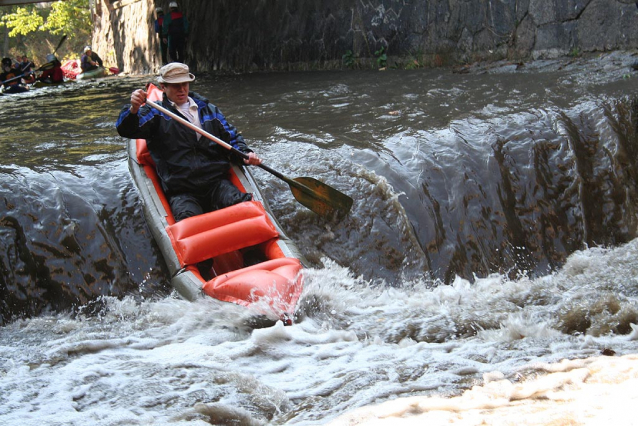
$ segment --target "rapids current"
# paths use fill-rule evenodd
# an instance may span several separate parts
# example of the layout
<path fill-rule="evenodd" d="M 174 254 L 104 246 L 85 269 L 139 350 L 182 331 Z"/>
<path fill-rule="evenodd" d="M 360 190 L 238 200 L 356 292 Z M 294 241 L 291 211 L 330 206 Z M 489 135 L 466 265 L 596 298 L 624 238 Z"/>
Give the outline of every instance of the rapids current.
<path fill-rule="evenodd" d="M 206 299 L 190 304 L 172 295 L 163 261 L 146 227 L 137 193 L 128 172 L 124 142 L 114 131 L 114 121 L 133 90 L 151 79 L 146 77 L 115 77 L 0 97 L 1 138 L 0 183 L 0 358 L 1 420 L 48 418 L 50 424 L 124 424 L 237 421 L 243 424 L 321 423 L 351 408 L 404 395 L 457 392 L 493 368 L 515 376 L 533 359 L 553 361 L 562 356 L 583 357 L 612 347 L 620 353 L 635 350 L 632 341 L 622 340 L 638 322 L 636 248 L 638 156 L 636 93 L 638 77 L 631 69 L 632 54 L 617 52 L 588 58 L 537 61 L 527 64 L 478 64 L 461 72 L 451 69 L 324 72 L 199 76 L 192 89 L 210 98 L 243 133 L 247 141 L 269 166 L 289 176 L 310 176 L 320 179 L 354 198 L 353 212 L 342 221 L 327 222 L 295 203 L 285 183 L 258 169 L 255 174 L 280 223 L 310 262 L 297 325 L 285 330 L 277 325 L 256 329 L 241 308 Z"/>

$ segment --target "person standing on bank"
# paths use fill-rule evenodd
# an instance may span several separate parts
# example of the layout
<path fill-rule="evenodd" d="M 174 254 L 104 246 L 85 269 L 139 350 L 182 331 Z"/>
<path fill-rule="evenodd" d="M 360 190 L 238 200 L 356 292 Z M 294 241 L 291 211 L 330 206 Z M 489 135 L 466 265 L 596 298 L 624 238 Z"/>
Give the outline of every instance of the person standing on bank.
<path fill-rule="evenodd" d="M 103 66 L 103 63 L 101 59 L 97 54 L 98 53 L 93 52 L 91 46 L 86 46 L 84 49 L 84 53 L 81 58 L 81 68 L 83 72 L 90 71 L 98 68 Z"/>
<path fill-rule="evenodd" d="M 243 202 L 252 200 L 252 194 L 241 192 L 228 178 L 231 160 L 242 161 L 231 157 L 231 152 L 150 106 L 145 104 L 147 93 L 140 89 L 132 92 L 130 105 L 124 106 L 116 123 L 117 132 L 122 136 L 133 139 L 139 138 L 146 139 L 148 148 L 155 163 L 158 175 L 176 221 Z M 191 82 L 196 80 L 186 64 L 172 62 L 160 68 L 158 81 L 164 93 L 161 105 L 248 155 L 248 159 L 243 160 L 244 164 L 259 165 L 261 160 L 246 144 L 243 138 L 233 125 L 229 124 L 219 109 L 205 98 L 189 90 Z"/>
<path fill-rule="evenodd" d="M 185 45 L 189 30 L 188 20 L 186 18 L 178 8 L 177 2 L 171 1 L 169 5 L 170 10 L 168 15 L 164 16 L 162 27 L 162 30 L 164 41 L 168 43 L 169 54 L 172 61 L 185 63 Z"/>
<path fill-rule="evenodd" d="M 161 55 L 162 65 L 164 65 L 168 63 L 167 57 L 167 53 L 168 45 L 163 35 L 162 28 L 164 16 L 163 8 L 157 6 L 156 11 L 156 15 L 157 17 L 155 21 L 155 33 L 158 34 L 160 42 L 160 51 Z"/>

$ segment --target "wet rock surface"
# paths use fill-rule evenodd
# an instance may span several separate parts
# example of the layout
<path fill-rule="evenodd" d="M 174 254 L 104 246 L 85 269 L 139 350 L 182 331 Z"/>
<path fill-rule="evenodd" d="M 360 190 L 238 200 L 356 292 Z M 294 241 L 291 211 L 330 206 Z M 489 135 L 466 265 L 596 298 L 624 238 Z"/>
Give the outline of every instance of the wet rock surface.
<path fill-rule="evenodd" d="M 241 72 L 264 70 L 318 69 L 376 66 L 385 54 L 388 58 L 387 64 L 437 66 L 507 58 L 511 60 L 555 58 L 566 55 L 634 48 L 638 46 L 638 9 L 634 2 L 613 0 L 531 0 L 485 1 L 442 0 L 407 2 L 398 0 L 365 2 L 332 0 L 320 2 L 291 0 L 268 2 L 253 0 L 246 2 L 194 0 L 180 0 L 179 5 L 191 25 L 187 48 L 187 62 L 195 71 L 230 70 Z M 96 2 L 93 45 L 104 57 L 113 54 L 119 68 L 132 73 L 150 73 L 160 66 L 159 39 L 154 33 L 154 10 L 157 5 L 168 9 L 168 0 L 149 0 L 112 2 L 101 0 Z"/>

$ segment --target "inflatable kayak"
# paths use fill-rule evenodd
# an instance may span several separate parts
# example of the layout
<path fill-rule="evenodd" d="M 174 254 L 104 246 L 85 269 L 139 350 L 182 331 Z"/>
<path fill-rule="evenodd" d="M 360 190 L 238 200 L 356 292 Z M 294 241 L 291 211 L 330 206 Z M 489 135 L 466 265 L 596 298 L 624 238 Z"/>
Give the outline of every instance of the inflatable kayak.
<path fill-rule="evenodd" d="M 80 61 L 76 59 L 77 60 L 70 60 L 66 61 L 62 66 L 62 68 L 65 79 L 74 80 L 76 79 L 77 75 L 79 75 L 82 71 L 80 67 Z"/>
<path fill-rule="evenodd" d="M 107 72 L 106 68 L 102 67 L 98 67 L 98 68 L 88 71 L 87 71 L 77 74 L 76 79 L 79 80 L 87 80 L 89 79 L 105 77 Z"/>
<path fill-rule="evenodd" d="M 253 200 L 176 222 L 170 210 L 167 198 L 164 194 L 145 140 L 139 139 L 128 141 L 129 169 L 140 195 L 146 220 L 153 236 L 159 246 L 171 276 L 171 284 L 181 296 L 189 300 L 205 295 L 224 301 L 246 306 L 256 304 L 260 312 L 268 317 L 277 317 L 287 325 L 291 324 L 297 302 L 303 287 L 302 267 L 305 261 L 294 243 L 287 237 L 274 217 L 247 167 L 232 165 L 229 178 L 241 191 L 253 193 Z M 211 278 L 203 277 L 197 265 L 212 258 Z M 161 100 L 162 92 L 150 83 L 147 89 L 149 101 Z"/>
<path fill-rule="evenodd" d="M 9 86 L 0 86 L 0 93 L 7 94 L 12 94 L 23 93 L 29 91 L 29 88 L 25 86 L 19 85 L 13 85 Z"/>
<path fill-rule="evenodd" d="M 63 80 L 65 81 L 57 82 L 41 81 L 37 81 L 29 85 L 32 88 L 53 87 L 58 86 L 65 85 L 69 83 L 73 82 L 73 80 Z"/>

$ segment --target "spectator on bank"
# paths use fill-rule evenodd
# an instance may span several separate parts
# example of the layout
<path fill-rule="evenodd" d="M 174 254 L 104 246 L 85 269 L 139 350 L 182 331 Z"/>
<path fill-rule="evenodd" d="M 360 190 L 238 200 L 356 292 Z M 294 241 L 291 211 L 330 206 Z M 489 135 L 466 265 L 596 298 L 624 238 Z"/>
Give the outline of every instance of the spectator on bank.
<path fill-rule="evenodd" d="M 160 43 L 160 51 L 161 55 L 162 65 L 168 64 L 167 55 L 168 45 L 163 35 L 162 28 L 163 28 L 164 12 L 161 7 L 156 7 L 156 14 L 157 18 L 155 21 L 155 33 L 159 35 Z"/>
<path fill-rule="evenodd" d="M 184 63 L 186 62 L 185 53 L 185 45 L 189 30 L 189 26 L 188 21 L 181 11 L 179 11 L 177 2 L 171 1 L 169 5 L 170 12 L 163 18 L 162 31 L 164 41 L 168 43 L 168 49 L 171 61 Z"/>

